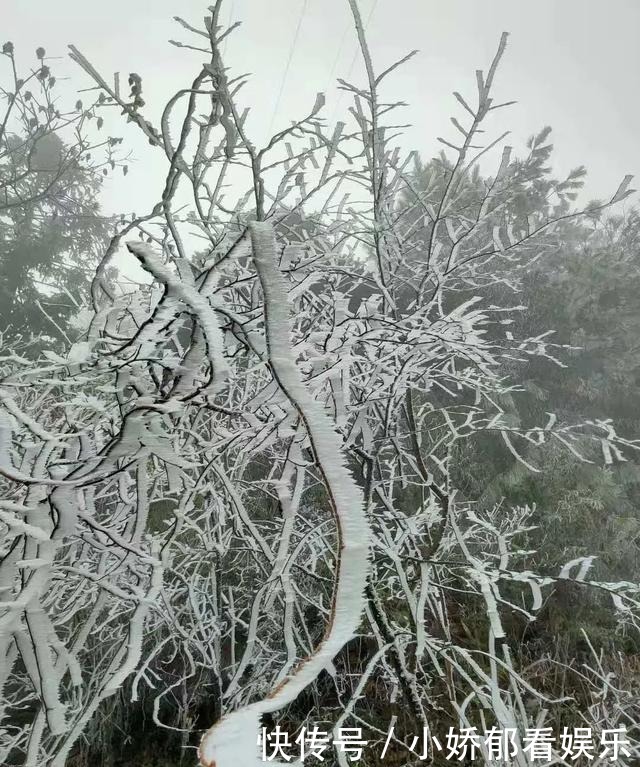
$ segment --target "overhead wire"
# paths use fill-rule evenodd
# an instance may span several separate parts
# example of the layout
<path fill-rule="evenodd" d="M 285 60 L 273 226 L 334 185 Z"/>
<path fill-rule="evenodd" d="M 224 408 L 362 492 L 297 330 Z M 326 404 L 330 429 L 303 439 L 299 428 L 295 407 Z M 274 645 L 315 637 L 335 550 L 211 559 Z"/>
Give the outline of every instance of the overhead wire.
<path fill-rule="evenodd" d="M 348 82 L 356 62 L 360 54 L 359 44 L 356 41 L 355 50 L 349 68 L 344 78 L 340 78 Z M 374 0 L 363 26 L 365 34 L 373 16 L 379 0 Z M 340 90 L 339 95 L 330 120 L 330 124 L 333 124 L 337 115 L 341 103 L 344 96 L 344 90 Z M 335 63 L 331 73 L 335 70 Z"/>
<path fill-rule="evenodd" d="M 270 137 L 276 119 L 297 45 L 304 18 L 307 12 L 308 0 L 303 0 L 294 35 L 292 39 L 274 107 L 269 125 L 268 133 Z M 350 26 L 348 23 L 343 33 L 330 71 L 327 91 L 329 90 Z M 344 79 L 348 80 L 352 72 L 360 52 L 357 42 L 351 62 Z M 363 26 L 366 33 L 377 6 L 379 0 L 373 0 L 371 7 Z M 344 95 L 344 91 L 340 91 L 330 122 L 333 124 Z"/>
<path fill-rule="evenodd" d="M 277 114 L 292 61 L 299 36 L 300 31 L 308 4 L 308 0 L 303 0 L 301 11 L 291 45 L 289 51 L 284 71 L 281 80 L 280 86 L 268 130 L 268 135 L 270 136 Z"/>
<path fill-rule="evenodd" d="M 233 15 L 235 4 L 235 0 L 231 0 L 227 22 L 227 26 L 225 31 L 229 30 L 232 24 L 233 19 Z M 227 47 L 229 36 L 228 33 L 224 40 L 223 47 L 223 57 L 226 57 Z"/>

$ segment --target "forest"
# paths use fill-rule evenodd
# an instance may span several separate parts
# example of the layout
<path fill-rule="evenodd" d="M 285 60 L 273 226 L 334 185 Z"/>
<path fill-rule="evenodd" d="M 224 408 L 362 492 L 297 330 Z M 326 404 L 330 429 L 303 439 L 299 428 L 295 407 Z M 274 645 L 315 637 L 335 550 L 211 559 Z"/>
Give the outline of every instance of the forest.
<path fill-rule="evenodd" d="M 224 53 L 244 31 L 239 23 L 226 24 L 226 2 L 217 0 L 200 20 L 177 17 L 167 56 L 196 52 L 193 77 L 151 117 L 140 73 L 103 74 L 79 45 L 69 47 L 77 78 L 56 83 L 56 58 L 37 43 L 23 72 L 14 43 L 0 41 L 0 753 L 6 767 L 257 767 L 262 764 L 389 765 L 639 765 L 640 748 L 640 217 L 629 174 L 595 200 L 583 202 L 584 165 L 557 177 L 550 126 L 534 125 L 526 146 L 508 146 L 509 102 L 493 96 L 511 40 L 505 31 L 475 77 L 475 92 L 452 90 L 450 132 L 435 145 L 404 151 L 401 95 L 389 101 L 398 69 L 414 67 L 414 51 L 398 61 L 374 61 L 358 0 L 346 0 L 364 79 L 338 79 L 345 105 L 338 120 L 328 120 L 324 94 L 308 93 L 306 114 L 277 116 L 282 127 L 262 146 L 251 134 L 244 73 L 229 69 Z M 128 135 L 141 134 L 164 177 L 149 211 L 103 215 L 102 187 L 130 184 Z"/>

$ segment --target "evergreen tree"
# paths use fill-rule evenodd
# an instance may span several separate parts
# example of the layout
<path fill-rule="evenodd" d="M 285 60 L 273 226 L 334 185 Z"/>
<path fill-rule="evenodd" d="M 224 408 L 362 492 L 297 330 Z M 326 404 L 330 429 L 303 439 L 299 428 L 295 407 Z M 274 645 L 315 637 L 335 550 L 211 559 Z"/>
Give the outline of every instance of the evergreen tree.
<path fill-rule="evenodd" d="M 116 164 L 113 153 L 121 139 L 109 138 L 93 146 L 87 137 L 87 125 L 95 116 L 95 105 L 85 108 L 79 100 L 72 111 L 60 111 L 55 78 L 46 63 L 44 48 L 36 49 L 38 67 L 26 78 L 18 78 L 13 45 L 7 41 L 1 50 L 9 64 L 12 82 L 0 89 L 5 101 L 4 111 L 0 115 L 0 327 L 5 343 L 43 334 L 51 338 L 64 339 L 68 320 L 86 294 L 98 251 L 109 231 L 108 221 L 100 215 L 98 198 L 103 178 Z M 106 149 L 106 158 L 93 159 L 97 148 Z M 102 117 L 94 120 L 98 129 L 102 129 Z"/>

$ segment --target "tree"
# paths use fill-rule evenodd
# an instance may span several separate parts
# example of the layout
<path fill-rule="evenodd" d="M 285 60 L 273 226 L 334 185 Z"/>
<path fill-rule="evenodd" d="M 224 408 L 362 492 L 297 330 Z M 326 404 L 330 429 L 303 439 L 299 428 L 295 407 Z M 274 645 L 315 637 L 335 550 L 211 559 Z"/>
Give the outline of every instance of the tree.
<path fill-rule="evenodd" d="M 527 697 L 555 708 L 562 705 L 536 688 L 535 669 L 522 663 L 513 614 L 532 622 L 558 583 L 603 592 L 630 628 L 637 628 L 638 585 L 590 580 L 588 555 L 548 573 L 530 571 L 519 543 L 530 525 L 531 508 L 478 504 L 460 496 L 454 483 L 457 446 L 481 433 L 499 433 L 511 454 L 527 467 L 529 449 L 596 444 L 614 459 L 637 447 L 605 421 L 517 425 L 503 404 L 517 384 L 505 377 L 515 359 L 552 358 L 556 349 L 543 337 L 515 337 L 508 324 L 515 307 L 486 300 L 494 285 L 516 286 L 526 264 L 557 245 L 563 224 L 586 212 L 509 210 L 512 194 L 526 201 L 544 183 L 544 166 L 515 161 L 506 147 L 494 178 L 466 183 L 478 158 L 470 154 L 493 103 L 491 93 L 506 34 L 486 75 L 478 73 L 477 105 L 457 97 L 471 118 L 452 162 L 443 162 L 437 183 L 418 191 L 386 125 L 391 108 L 379 95 L 394 66 L 375 74 L 356 0 L 349 1 L 367 73 L 365 87 L 342 83 L 353 97 L 352 122 L 328 130 L 320 118 L 321 95 L 304 118 L 283 129 L 262 149 L 252 143 L 236 98 L 241 82 L 229 76 L 221 56 L 220 0 L 200 30 L 179 19 L 208 51 L 191 84 L 168 101 L 159 129 L 144 117 L 141 77 L 132 77 L 129 102 L 73 47 L 72 57 L 150 142 L 168 169 L 160 201 L 149 213 L 124 224 L 109 244 L 91 287 L 95 313 L 85 338 L 47 368 L 11 361 L 2 380 L 8 434 L 0 468 L 7 488 L 2 520 L 8 532 L 0 576 L 10 595 L 0 621 L 4 700 L 13 726 L 0 744 L 6 761 L 62 767 L 110 699 L 123 688 L 134 701 L 145 686 L 154 690 L 155 724 L 189 731 L 201 696 L 215 695 L 214 721 L 202 737 L 198 754 L 203 765 L 257 765 L 260 721 L 294 735 L 302 725 L 317 723 L 333 734 L 357 721 L 372 742 L 393 722 L 392 749 L 407 760 L 410 734 L 436 724 L 513 728 L 519 739 L 541 717 L 527 705 Z M 154 280 L 134 293 L 105 291 L 102 276 L 123 238 L 129 250 Z M 586 712 L 599 728 L 638 712 L 632 696 L 621 685 L 610 704 Z M 461 634 L 461 593 L 479 617 L 475 633 Z M 409 192 L 425 224 L 417 228 L 398 203 Z M 231 178 L 248 190 L 232 208 L 223 195 Z M 193 259 L 186 234 L 195 230 L 207 250 Z M 603 210 L 627 196 L 627 179 L 609 201 L 586 211 Z M 178 213 L 177 198 L 188 189 L 193 210 Z M 287 232 L 306 210 L 304 236 Z M 343 767 L 347 758 L 334 738 L 335 760 Z M 15 711 L 27 709 L 30 721 L 15 724 Z M 584 683 L 597 685 L 597 669 Z M 522 749 L 515 763 L 528 764 Z"/>
<path fill-rule="evenodd" d="M 87 137 L 87 126 L 95 115 L 95 105 L 84 106 L 79 100 L 73 110 L 61 111 L 55 78 L 48 65 L 44 48 L 36 49 L 37 66 L 28 76 L 19 77 L 12 43 L 6 42 L 1 51 L 9 66 L 11 82 L 1 90 L 7 104 L 0 119 L 0 322 L 6 339 L 21 336 L 25 340 L 43 334 L 64 342 L 69 318 L 84 300 L 99 248 L 103 248 L 111 223 L 100 216 L 97 198 L 104 176 L 116 163 L 115 148 L 120 140 L 111 138 L 93 144 Z M 96 118 L 99 130 L 104 119 Z M 106 149 L 106 157 L 99 156 Z"/>

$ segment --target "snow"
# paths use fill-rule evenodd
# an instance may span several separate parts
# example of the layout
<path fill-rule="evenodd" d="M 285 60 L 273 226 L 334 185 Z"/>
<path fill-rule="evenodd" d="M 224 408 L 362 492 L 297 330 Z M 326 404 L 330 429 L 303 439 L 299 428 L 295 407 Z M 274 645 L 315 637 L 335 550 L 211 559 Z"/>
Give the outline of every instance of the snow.
<path fill-rule="evenodd" d="M 274 377 L 291 404 L 303 421 L 327 490 L 339 532 L 339 562 L 330 621 L 321 644 L 308 658 L 299 663 L 292 673 L 268 696 L 246 708 L 232 713 L 213 726 L 204 736 L 200 748 L 201 764 L 218 767 L 255 766 L 250 737 L 259 730 L 260 714 L 275 711 L 291 702 L 330 664 L 337 653 L 353 636 L 360 622 L 365 602 L 364 596 L 369 564 L 369 527 L 366 519 L 362 493 L 345 465 L 341 440 L 323 406 L 312 397 L 301 378 L 292 350 L 290 310 L 285 284 L 277 265 L 274 229 L 269 223 L 251 222 L 250 229 L 255 264 L 263 291 L 268 357 Z"/>

